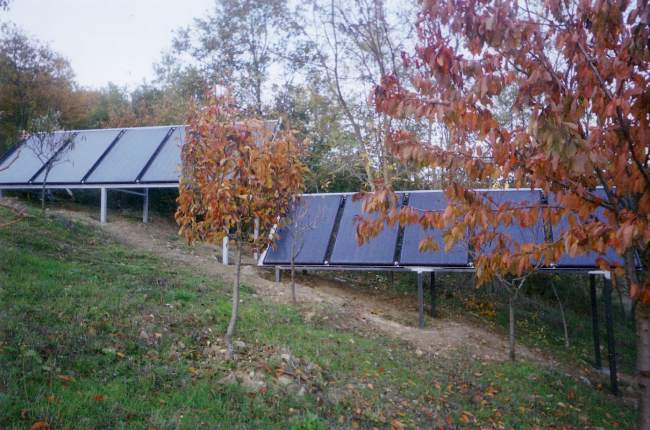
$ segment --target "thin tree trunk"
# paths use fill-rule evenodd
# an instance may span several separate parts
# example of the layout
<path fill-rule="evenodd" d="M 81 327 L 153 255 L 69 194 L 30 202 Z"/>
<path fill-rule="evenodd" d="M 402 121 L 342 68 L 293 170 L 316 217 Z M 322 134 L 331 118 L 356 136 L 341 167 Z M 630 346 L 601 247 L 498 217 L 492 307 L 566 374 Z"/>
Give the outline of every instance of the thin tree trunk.
<path fill-rule="evenodd" d="M 509 298 L 509 356 L 510 360 L 514 362 L 516 360 L 515 341 L 515 321 L 514 304 L 515 298 L 512 293 Z"/>
<path fill-rule="evenodd" d="M 561 315 L 564 333 L 565 347 L 567 348 L 571 347 L 570 346 L 567 323 L 566 319 L 563 305 L 561 300 L 557 292 L 554 282 L 551 282 L 552 289 L 556 298 L 558 302 Z"/>
<path fill-rule="evenodd" d="M 234 350 L 232 340 L 232 338 L 235 332 L 238 313 L 239 301 L 241 266 L 241 256 L 242 240 L 239 233 L 236 242 L 235 262 L 236 266 L 236 276 L 233 284 L 232 303 L 232 309 L 231 316 L 225 337 L 227 348 L 227 358 L 230 360 L 234 358 Z"/>
<path fill-rule="evenodd" d="M 293 304 L 297 304 L 296 292 L 295 283 L 295 269 L 293 260 L 292 258 L 291 267 L 291 288 L 292 298 Z"/>

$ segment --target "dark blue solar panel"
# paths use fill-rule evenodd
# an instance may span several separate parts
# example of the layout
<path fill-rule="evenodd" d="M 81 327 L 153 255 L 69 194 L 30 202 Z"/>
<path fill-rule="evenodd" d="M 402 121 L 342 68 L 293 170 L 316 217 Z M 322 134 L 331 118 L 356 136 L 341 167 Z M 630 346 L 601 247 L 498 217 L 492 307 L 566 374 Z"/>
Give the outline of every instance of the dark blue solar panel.
<path fill-rule="evenodd" d="M 501 225 L 497 227 L 496 232 L 501 233 L 509 237 L 511 241 L 511 245 L 518 244 L 530 244 L 528 243 L 540 244 L 545 242 L 546 238 L 542 214 L 540 213 L 536 225 L 529 227 L 522 227 L 515 218 L 512 223 L 507 226 Z M 539 205 L 542 197 L 541 191 L 535 190 L 490 190 L 477 192 L 483 194 L 490 198 L 494 203 L 494 209 L 506 203 L 511 203 L 513 208 L 525 206 L 526 204 L 535 205 Z M 496 243 L 490 242 L 485 244 L 481 247 L 481 251 L 485 253 L 492 253 Z"/>
<path fill-rule="evenodd" d="M 468 265 L 468 249 L 465 243 L 457 243 L 447 252 L 445 252 L 445 246 L 441 230 L 425 230 L 418 224 L 405 226 L 404 230 L 400 261 L 401 265 L 446 266 L 464 266 Z M 429 192 L 420 192 L 410 193 L 408 202 L 408 206 L 425 211 L 444 211 L 447 206 L 447 199 L 442 191 L 433 191 Z M 439 246 L 439 250 L 420 252 L 419 247 L 421 240 L 427 236 L 432 238 Z"/>
<path fill-rule="evenodd" d="M 351 196 L 347 196 L 332 254 L 329 263 L 335 265 L 344 265 L 348 264 L 363 265 L 393 265 L 398 233 L 398 226 L 390 227 L 387 224 L 380 234 L 363 245 L 358 245 L 356 238 L 356 224 L 353 218 L 358 215 L 371 218 L 373 215 L 362 212 L 362 201 L 354 201 Z"/>
<path fill-rule="evenodd" d="M 600 254 L 593 252 L 572 256 L 564 254 L 557 263 L 557 267 L 597 267 L 596 261 Z M 568 221 L 566 217 L 562 217 L 559 222 L 551 227 L 554 241 L 560 240 L 562 235 L 569 227 Z M 613 249 L 609 249 L 604 257 L 609 263 L 619 265 L 623 264 L 623 260 Z M 606 219 L 603 208 L 598 208 L 593 215 L 596 219 L 602 220 Z M 554 194 L 550 194 L 548 198 L 549 205 L 555 205 L 557 202 Z M 603 190 L 599 189 L 593 193 L 605 200 L 606 196 Z"/>
<path fill-rule="evenodd" d="M 320 265 L 324 262 L 329 242 L 342 196 L 338 195 L 315 195 L 313 196 L 303 196 L 292 211 L 287 221 L 287 226 L 278 231 L 279 238 L 273 247 L 269 248 L 264 260 L 264 264 L 290 264 L 292 254 L 295 255 L 293 264 L 306 265 Z"/>

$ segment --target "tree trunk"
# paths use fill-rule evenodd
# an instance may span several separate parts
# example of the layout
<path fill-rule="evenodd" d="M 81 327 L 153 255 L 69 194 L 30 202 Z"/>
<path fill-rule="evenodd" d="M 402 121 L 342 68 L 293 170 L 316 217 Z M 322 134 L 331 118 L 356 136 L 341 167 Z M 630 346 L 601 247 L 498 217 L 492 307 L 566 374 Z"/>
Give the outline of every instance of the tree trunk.
<path fill-rule="evenodd" d="M 637 338 L 637 362 L 639 398 L 639 412 L 638 429 L 643 430 L 650 430 L 650 305 L 646 304 L 638 303 L 636 310 Z"/>
<path fill-rule="evenodd" d="M 516 358 L 515 343 L 515 318 L 514 307 L 515 297 L 511 294 L 509 298 L 509 356 L 510 360 L 514 362 Z"/>
<path fill-rule="evenodd" d="M 571 347 L 570 346 L 567 323 L 566 319 L 563 305 L 561 300 L 556 290 L 554 282 L 550 282 L 555 296 L 558 302 L 561 315 L 564 332 L 565 347 L 567 348 Z"/>
<path fill-rule="evenodd" d="M 239 301 L 241 266 L 241 256 L 242 240 L 239 234 L 236 241 L 235 265 L 236 263 L 236 276 L 233 284 L 232 301 L 232 309 L 231 316 L 225 337 L 227 348 L 227 358 L 230 360 L 234 358 L 234 350 L 232 340 L 235 331 L 238 314 Z"/>
<path fill-rule="evenodd" d="M 295 268 L 292 259 L 291 270 L 291 286 L 292 300 L 294 305 L 297 304 L 296 292 L 295 283 Z"/>

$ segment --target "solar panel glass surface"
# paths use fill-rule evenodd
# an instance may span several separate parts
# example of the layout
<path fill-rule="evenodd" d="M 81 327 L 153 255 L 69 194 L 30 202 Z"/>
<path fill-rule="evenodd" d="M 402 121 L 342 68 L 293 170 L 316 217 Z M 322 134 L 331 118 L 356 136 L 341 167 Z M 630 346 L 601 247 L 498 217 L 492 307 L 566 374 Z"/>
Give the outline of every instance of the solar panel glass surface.
<path fill-rule="evenodd" d="M 308 265 L 323 265 L 342 195 L 314 195 L 301 198 L 287 220 L 287 225 L 278 231 L 279 237 L 273 247 L 268 248 L 263 264 L 289 264 L 293 255 L 295 264 Z"/>

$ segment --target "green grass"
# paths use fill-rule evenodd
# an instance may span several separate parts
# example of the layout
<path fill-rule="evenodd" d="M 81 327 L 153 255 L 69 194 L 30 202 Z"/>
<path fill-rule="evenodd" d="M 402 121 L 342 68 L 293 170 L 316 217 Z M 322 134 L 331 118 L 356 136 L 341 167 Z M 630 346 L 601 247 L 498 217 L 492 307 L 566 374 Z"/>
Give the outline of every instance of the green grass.
<path fill-rule="evenodd" d="M 555 372 L 528 364 L 474 363 L 460 353 L 451 359 L 417 356 L 411 346 L 397 340 L 368 335 L 353 329 L 338 328 L 332 321 L 346 318 L 341 310 L 322 305 L 314 307 L 316 316 L 306 321 L 296 307 L 267 304 L 254 295 L 252 286 L 244 287 L 237 338 L 245 343 L 237 363 L 224 361 L 222 354 L 210 352 L 210 346 L 222 347 L 221 337 L 230 314 L 229 288 L 220 281 L 117 244 L 96 230 L 58 218 L 41 219 L 35 211 L 27 219 L 0 231 L 0 428 L 29 428 L 40 420 L 55 428 L 178 428 L 271 429 L 318 430 L 328 428 L 389 428 L 394 419 L 409 427 L 432 428 L 438 426 L 528 428 L 633 427 L 635 412 L 620 401 Z M 264 389 L 253 389 L 225 378 L 231 373 L 260 375 Z M 301 387 L 279 383 L 278 371 L 284 369 L 300 375 Z M 290 354 L 293 368 L 286 368 L 281 355 Z M 9 218 L 8 212 L 0 207 L 0 220 Z"/>

